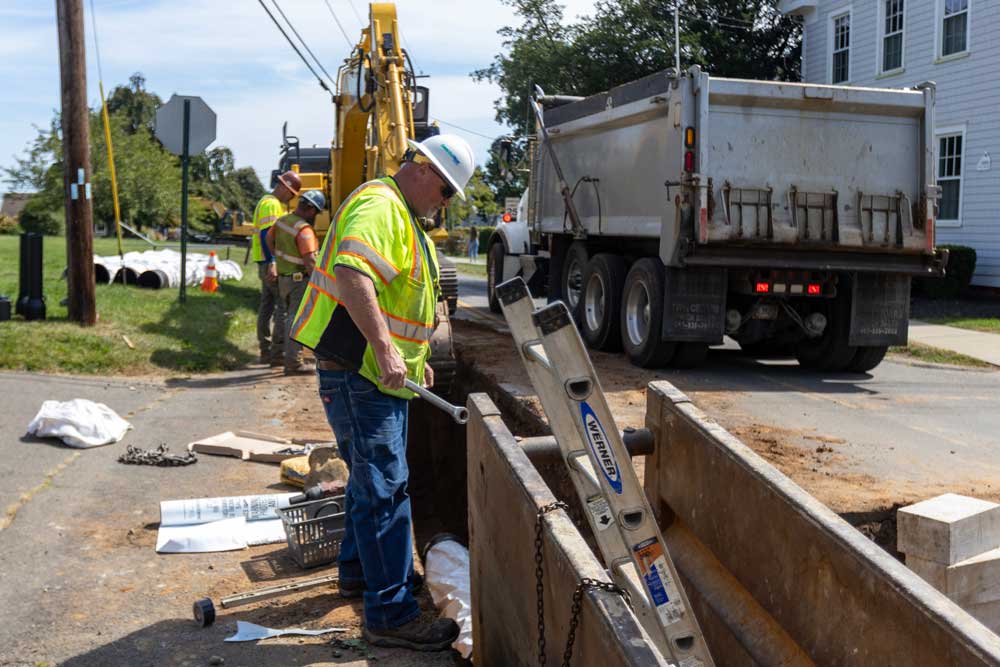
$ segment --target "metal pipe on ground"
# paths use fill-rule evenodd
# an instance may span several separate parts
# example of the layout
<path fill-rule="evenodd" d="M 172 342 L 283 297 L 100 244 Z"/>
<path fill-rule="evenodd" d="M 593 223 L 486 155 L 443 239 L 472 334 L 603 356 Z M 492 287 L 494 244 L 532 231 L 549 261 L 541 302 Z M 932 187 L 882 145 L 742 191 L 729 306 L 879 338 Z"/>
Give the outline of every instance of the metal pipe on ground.
<path fill-rule="evenodd" d="M 124 271 L 124 284 L 131 285 L 137 284 L 138 280 L 138 275 L 136 271 L 127 267 L 122 267 L 116 273 L 114 279 L 114 283 L 122 284 L 123 280 L 122 277 Z"/>
<path fill-rule="evenodd" d="M 163 271 L 156 269 L 143 271 L 137 278 L 137 285 L 142 288 L 156 289 L 160 289 L 168 287 L 170 282 L 167 274 Z"/>
<path fill-rule="evenodd" d="M 522 449 L 534 465 L 559 463 L 563 457 L 554 436 L 539 436 L 522 438 L 518 441 Z M 622 431 L 623 440 L 631 457 L 652 455 L 655 448 L 655 439 L 651 431 L 645 428 L 639 429 L 628 428 Z"/>

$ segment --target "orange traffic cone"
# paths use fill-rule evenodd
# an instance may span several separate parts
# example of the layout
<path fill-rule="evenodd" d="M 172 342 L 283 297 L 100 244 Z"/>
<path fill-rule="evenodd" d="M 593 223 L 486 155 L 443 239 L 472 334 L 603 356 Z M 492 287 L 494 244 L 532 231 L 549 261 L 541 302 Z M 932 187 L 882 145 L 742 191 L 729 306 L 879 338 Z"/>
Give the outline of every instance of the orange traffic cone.
<path fill-rule="evenodd" d="M 218 283 L 216 265 L 216 255 L 214 251 L 211 250 L 208 264 L 205 270 L 205 274 L 201 286 L 201 291 L 212 293 L 217 292 L 218 288 Z"/>

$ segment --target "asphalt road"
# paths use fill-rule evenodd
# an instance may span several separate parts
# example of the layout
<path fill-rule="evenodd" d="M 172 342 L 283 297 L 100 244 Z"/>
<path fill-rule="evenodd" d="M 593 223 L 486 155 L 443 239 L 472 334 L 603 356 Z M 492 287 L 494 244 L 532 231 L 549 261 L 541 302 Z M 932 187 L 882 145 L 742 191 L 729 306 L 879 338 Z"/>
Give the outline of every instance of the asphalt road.
<path fill-rule="evenodd" d="M 740 353 L 738 345 L 727 339 L 726 345 L 711 349 L 705 365 L 689 371 L 666 370 L 652 374 L 635 368 L 637 389 L 650 377 L 666 379 L 693 397 L 700 408 L 732 430 L 752 432 L 806 448 L 829 447 L 833 452 L 820 456 L 827 468 L 870 478 L 886 497 L 886 506 L 896 497 L 905 499 L 952 490 L 993 497 L 1000 495 L 1000 372 L 926 365 L 890 358 L 867 375 L 823 374 L 803 371 L 794 360 L 755 360 Z M 501 316 L 490 313 L 485 298 L 485 279 L 462 276 L 459 283 L 459 317 L 506 330 Z M 598 374 L 629 372 L 626 364 L 596 360 Z"/>
<path fill-rule="evenodd" d="M 327 638 L 278 638 L 262 642 L 222 643 L 234 631 L 237 618 L 272 627 L 326 627 L 357 621 L 358 606 L 336 596 L 332 587 L 239 609 L 220 610 L 216 625 L 202 629 L 193 623 L 191 608 L 195 599 L 225 595 L 331 572 L 301 571 L 287 558 L 285 545 L 277 544 L 224 553 L 159 555 L 154 552 L 160 500 L 289 491 L 279 484 L 278 466 L 203 455 L 196 464 L 176 469 L 118 464 L 116 460 L 128 444 L 149 449 L 163 443 L 179 454 L 191 440 L 231 430 L 283 432 L 290 402 L 286 380 L 262 368 L 221 375 L 171 381 L 57 377 L 23 373 L 0 373 L 0 395 L 4 396 L 4 414 L 0 427 L 0 537 L 0 665 L 94 667 L 111 665 L 206 666 L 212 656 L 223 657 L 227 666 L 368 664 L 350 650 L 336 655 Z M 76 451 L 57 442 L 25 436 L 26 427 L 45 399 L 85 398 L 107 404 L 134 425 L 120 444 Z M 376 649 L 380 664 L 405 665 L 453 664 L 448 653 L 428 655 Z"/>

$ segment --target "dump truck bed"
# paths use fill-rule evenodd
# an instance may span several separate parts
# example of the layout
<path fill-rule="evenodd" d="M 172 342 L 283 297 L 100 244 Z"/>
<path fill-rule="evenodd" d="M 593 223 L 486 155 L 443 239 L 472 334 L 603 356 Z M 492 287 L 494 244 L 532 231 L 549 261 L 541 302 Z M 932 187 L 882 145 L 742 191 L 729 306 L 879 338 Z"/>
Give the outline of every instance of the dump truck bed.
<path fill-rule="evenodd" d="M 936 194 L 932 145 L 934 89 L 896 90 L 714 78 L 696 69 L 679 78 L 663 72 L 571 104 L 545 111 L 545 121 L 587 234 L 660 239 L 660 254 L 666 264 L 677 264 L 679 244 L 733 247 L 919 254 L 932 252 L 933 233 L 928 234 L 928 197 Z M 547 153 L 539 150 L 532 222 L 541 233 L 572 232 Z"/>

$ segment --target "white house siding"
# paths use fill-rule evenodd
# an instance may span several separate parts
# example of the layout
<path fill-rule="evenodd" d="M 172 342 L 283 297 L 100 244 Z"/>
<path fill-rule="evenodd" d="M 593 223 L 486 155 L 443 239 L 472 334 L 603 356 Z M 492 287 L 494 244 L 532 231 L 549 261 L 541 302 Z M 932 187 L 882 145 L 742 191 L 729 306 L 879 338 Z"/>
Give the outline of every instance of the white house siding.
<path fill-rule="evenodd" d="M 877 27 L 880 0 L 817 0 L 813 3 L 796 3 L 817 6 L 804 14 L 803 79 L 810 82 L 829 83 L 831 74 L 829 51 L 830 18 L 849 8 L 851 12 L 851 86 L 910 87 L 924 81 L 933 81 L 937 83 L 936 128 L 965 127 L 960 226 L 946 226 L 942 221 L 937 228 L 937 243 L 967 245 L 976 249 L 978 261 L 973 283 L 1000 287 L 1000 0 L 969 0 L 968 56 L 937 62 L 936 0 L 905 0 L 903 71 L 896 74 L 878 75 L 881 31 Z M 988 171 L 977 171 L 977 164 L 985 153 L 989 154 L 992 164 Z"/>

